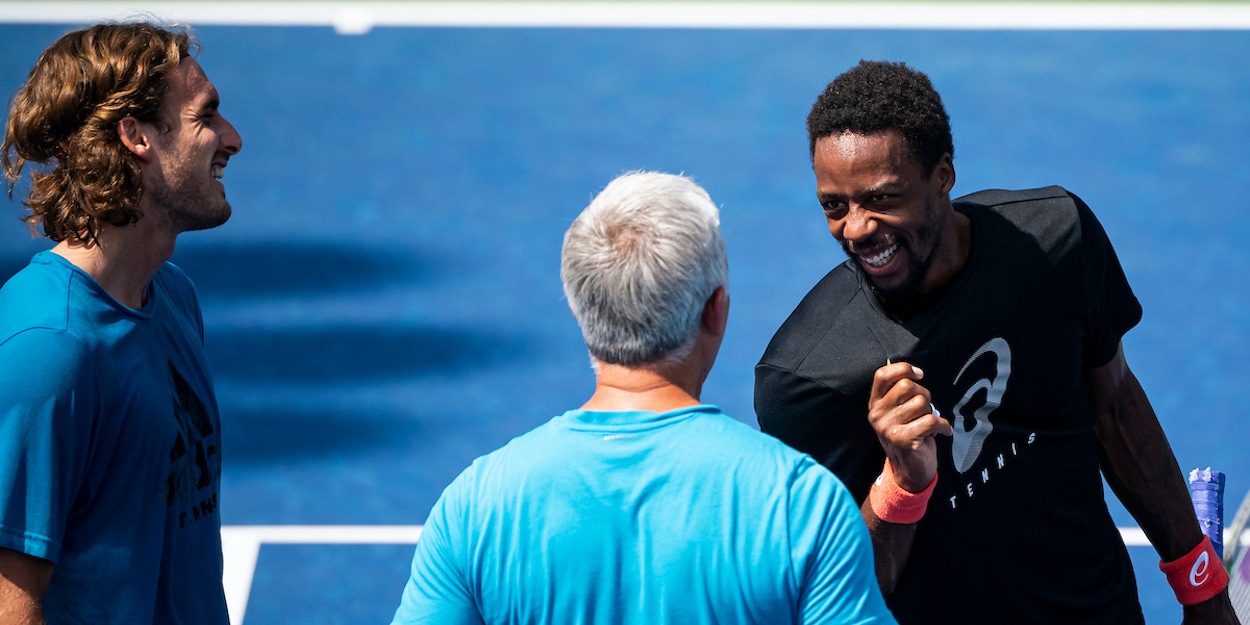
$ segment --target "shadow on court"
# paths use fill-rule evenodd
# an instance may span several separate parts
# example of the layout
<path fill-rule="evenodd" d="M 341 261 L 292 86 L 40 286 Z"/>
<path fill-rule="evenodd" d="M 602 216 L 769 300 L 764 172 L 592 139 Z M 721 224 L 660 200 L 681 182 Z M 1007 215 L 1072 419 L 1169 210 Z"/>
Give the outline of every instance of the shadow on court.
<path fill-rule="evenodd" d="M 329 293 L 359 293 L 390 284 L 400 284 L 415 288 L 436 278 L 446 262 L 428 258 L 415 251 L 406 250 L 402 253 L 392 250 L 368 249 L 339 244 L 284 241 L 268 241 L 248 244 L 233 242 L 215 246 L 180 247 L 170 260 L 194 279 L 201 299 L 219 298 L 240 299 L 259 297 L 318 295 Z"/>
<path fill-rule="evenodd" d="M 305 410 L 236 409 L 223 416 L 223 443 L 233 464 L 251 466 L 290 463 L 317 462 L 329 456 L 350 456 L 405 449 L 426 432 L 419 419 L 408 413 L 385 414 L 367 413 L 345 409 Z"/>
<path fill-rule="evenodd" d="M 310 384 L 400 380 L 430 374 L 445 376 L 464 375 L 486 368 L 519 362 L 522 354 L 532 353 L 531 348 L 523 338 L 475 329 L 441 328 L 411 328 L 399 326 L 353 327 L 325 326 L 305 329 L 212 330 L 207 333 L 206 350 L 215 379 L 247 381 L 253 383 Z"/>

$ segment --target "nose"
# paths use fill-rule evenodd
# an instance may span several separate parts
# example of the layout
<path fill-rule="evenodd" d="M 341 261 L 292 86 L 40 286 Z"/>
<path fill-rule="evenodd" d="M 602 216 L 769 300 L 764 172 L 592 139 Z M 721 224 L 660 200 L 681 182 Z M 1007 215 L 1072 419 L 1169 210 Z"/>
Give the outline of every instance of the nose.
<path fill-rule="evenodd" d="M 845 241 L 858 242 L 866 240 L 874 234 L 877 226 L 876 220 L 872 216 L 870 212 L 853 205 L 849 209 L 847 214 L 842 221 L 840 238 Z"/>
<path fill-rule="evenodd" d="M 238 153 L 241 149 L 242 145 L 242 141 L 241 137 L 235 128 L 223 116 L 220 120 L 224 123 L 225 128 L 221 135 L 221 149 L 232 156 Z"/>

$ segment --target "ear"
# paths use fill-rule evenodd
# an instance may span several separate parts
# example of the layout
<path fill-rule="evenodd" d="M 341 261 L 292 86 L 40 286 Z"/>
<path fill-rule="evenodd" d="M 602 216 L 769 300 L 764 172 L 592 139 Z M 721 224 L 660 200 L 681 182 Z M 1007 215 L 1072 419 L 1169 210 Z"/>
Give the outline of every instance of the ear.
<path fill-rule="evenodd" d="M 729 305 L 729 297 L 726 288 L 722 286 L 716 289 L 706 302 L 702 314 L 702 325 L 704 330 L 715 336 L 723 336 L 726 329 Z"/>
<path fill-rule="evenodd" d="M 945 194 L 949 193 L 955 184 L 956 176 L 952 156 L 948 153 L 944 153 L 940 160 L 936 164 L 932 172 L 931 177 L 939 186 L 942 193 Z"/>
<path fill-rule="evenodd" d="M 151 125 L 143 123 L 131 116 L 127 116 L 118 122 L 118 134 L 123 144 L 142 161 L 148 161 L 152 158 L 151 147 L 151 134 L 154 130 Z"/>

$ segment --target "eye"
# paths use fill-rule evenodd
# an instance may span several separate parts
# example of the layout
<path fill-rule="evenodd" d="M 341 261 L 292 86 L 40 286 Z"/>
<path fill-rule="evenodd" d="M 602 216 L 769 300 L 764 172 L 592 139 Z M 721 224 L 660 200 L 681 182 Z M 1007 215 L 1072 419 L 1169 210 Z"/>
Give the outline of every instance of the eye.
<path fill-rule="evenodd" d="M 870 201 L 875 203 L 884 201 L 889 199 L 892 196 L 888 194 L 879 194 L 871 196 Z"/>
<path fill-rule="evenodd" d="M 198 119 L 206 123 L 210 123 L 218 117 L 218 109 L 215 103 L 210 103 L 202 108 L 199 113 Z"/>
<path fill-rule="evenodd" d="M 846 215 L 848 209 L 847 204 L 841 201 L 834 200 L 830 200 L 821 203 L 822 208 L 827 218 L 832 219 L 839 219 Z"/>

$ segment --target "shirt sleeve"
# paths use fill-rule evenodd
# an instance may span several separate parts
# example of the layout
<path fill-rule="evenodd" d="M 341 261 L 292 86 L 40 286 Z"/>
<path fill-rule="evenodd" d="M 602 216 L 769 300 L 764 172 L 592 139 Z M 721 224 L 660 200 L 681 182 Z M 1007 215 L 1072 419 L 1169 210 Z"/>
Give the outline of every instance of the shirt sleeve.
<path fill-rule="evenodd" d="M 415 550 L 410 577 L 406 585 L 392 625 L 482 625 L 483 621 L 477 607 L 466 567 L 468 530 L 463 524 L 464 510 L 459 506 L 465 475 L 461 474 L 446 490 L 435 504 L 425 524 Z"/>
<path fill-rule="evenodd" d="M 31 329 L 18 334 L 0 344 L 0 527 L 0 546 L 54 562 L 58 561 L 66 523 L 85 476 L 92 431 L 100 405 L 98 375 L 90 355 L 75 338 L 57 330 Z"/>
<path fill-rule="evenodd" d="M 1121 338 L 1141 320 L 1142 309 L 1131 289 L 1117 256 L 1103 228 L 1087 205 L 1074 196 L 1080 221 L 1082 250 L 1084 254 L 1086 310 L 1086 326 L 1084 359 L 1086 367 L 1096 367 L 1106 364 L 1116 355 Z"/>
<path fill-rule="evenodd" d="M 792 559 L 800 585 L 800 624 L 854 625 L 897 625 L 887 607 L 877 584 L 872 548 L 868 532 L 857 507 L 846 489 L 830 474 L 809 459 L 797 470 L 790 488 L 790 514 Z"/>

